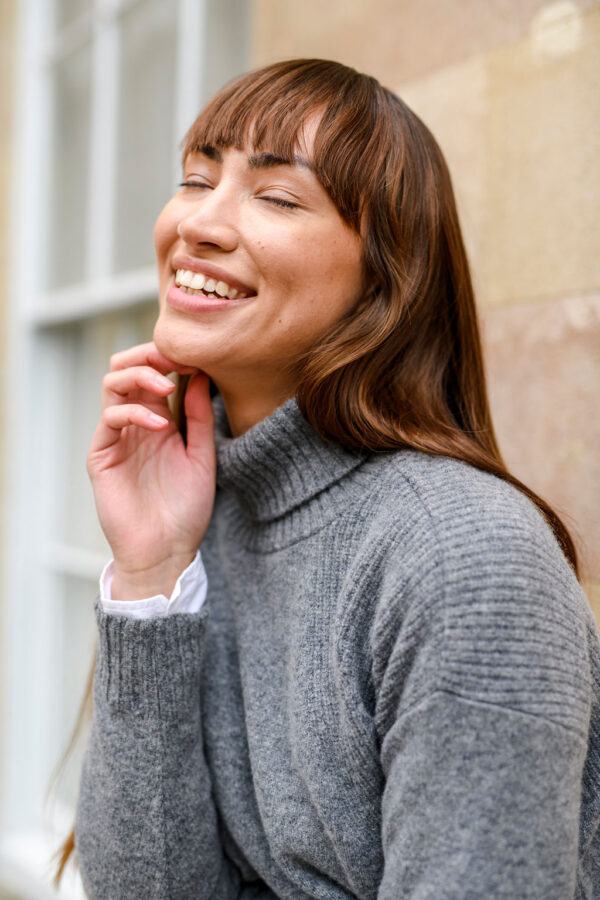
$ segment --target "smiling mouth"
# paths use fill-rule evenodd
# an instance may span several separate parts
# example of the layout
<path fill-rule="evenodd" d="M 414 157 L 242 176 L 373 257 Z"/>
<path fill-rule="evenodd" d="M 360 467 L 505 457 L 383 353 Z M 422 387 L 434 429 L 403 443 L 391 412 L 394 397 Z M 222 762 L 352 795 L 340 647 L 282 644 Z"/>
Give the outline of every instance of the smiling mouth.
<path fill-rule="evenodd" d="M 185 269 L 178 269 L 175 273 L 175 277 L 174 281 L 175 285 L 187 293 L 204 296 L 215 299 L 221 299 L 225 298 L 233 300 L 238 299 L 244 299 L 255 294 L 246 293 L 233 287 L 223 281 L 208 277 L 200 273 Z"/>

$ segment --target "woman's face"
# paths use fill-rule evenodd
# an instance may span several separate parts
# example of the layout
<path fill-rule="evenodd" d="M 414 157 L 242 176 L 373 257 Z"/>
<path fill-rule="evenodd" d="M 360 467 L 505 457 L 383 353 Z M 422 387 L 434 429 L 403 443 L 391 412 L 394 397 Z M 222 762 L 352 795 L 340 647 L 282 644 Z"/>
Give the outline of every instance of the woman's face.
<path fill-rule="evenodd" d="M 305 155 L 289 166 L 271 154 L 210 149 L 192 154 L 185 160 L 183 184 L 159 215 L 154 233 L 160 280 L 160 312 L 154 339 L 162 352 L 175 361 L 197 366 L 207 372 L 218 383 L 243 375 L 249 383 L 289 379 L 283 368 L 292 360 L 316 344 L 333 323 L 354 307 L 361 295 L 363 278 L 361 238 L 343 220 L 313 171 Z M 287 393 L 292 394 L 295 386 L 288 384 Z"/>

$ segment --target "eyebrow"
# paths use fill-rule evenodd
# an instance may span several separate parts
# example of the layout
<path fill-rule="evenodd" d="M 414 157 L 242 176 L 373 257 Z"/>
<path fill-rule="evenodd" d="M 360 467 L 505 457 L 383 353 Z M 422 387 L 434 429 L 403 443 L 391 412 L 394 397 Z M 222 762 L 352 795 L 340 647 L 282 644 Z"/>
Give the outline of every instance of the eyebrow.
<path fill-rule="evenodd" d="M 314 167 L 309 160 L 299 154 L 295 154 L 292 160 L 281 157 L 269 152 L 265 152 L 258 154 L 251 154 L 248 158 L 249 169 L 266 169 L 281 166 L 299 166 L 313 171 Z M 215 161 L 221 163 L 223 156 L 220 150 L 210 145 L 205 145 L 199 149 L 202 154 Z"/>
<path fill-rule="evenodd" d="M 250 168 L 270 168 L 278 166 L 292 166 L 296 165 L 313 171 L 313 167 L 309 160 L 302 156 L 297 154 L 294 155 L 293 160 L 283 158 L 268 152 L 257 155 L 253 155 L 249 156 L 248 160 Z"/>

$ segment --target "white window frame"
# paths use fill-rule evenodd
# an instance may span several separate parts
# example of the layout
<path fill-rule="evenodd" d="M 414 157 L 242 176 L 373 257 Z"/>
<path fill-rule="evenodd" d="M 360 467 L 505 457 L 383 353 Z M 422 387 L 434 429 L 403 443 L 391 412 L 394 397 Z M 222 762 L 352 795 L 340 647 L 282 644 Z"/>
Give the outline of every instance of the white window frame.
<path fill-rule="evenodd" d="M 49 475 L 56 470 L 61 435 L 68 426 L 60 417 L 61 384 L 69 375 L 57 335 L 62 327 L 105 311 L 129 311 L 157 296 L 155 267 L 111 275 L 111 227 L 114 200 L 118 78 L 118 16 L 141 0 L 95 0 L 93 10 L 64 29 L 59 40 L 49 40 L 51 0 L 21 0 L 19 10 L 14 187 L 11 215 L 12 235 L 7 354 L 4 377 L 11 377 L 6 392 L 5 482 L 2 650 L 2 778 L 0 788 L 0 885 L 33 900 L 57 897 L 49 882 L 48 857 L 72 825 L 72 810 L 56 810 L 52 824 L 44 822 L 43 801 L 50 773 L 63 748 L 57 745 L 57 687 L 52 676 L 58 667 L 56 572 L 96 580 L 105 560 L 100 554 L 59 542 L 51 531 L 51 509 L 60 499 Z M 42 290 L 37 271 L 47 221 L 44 196 L 44 149 L 50 146 L 49 66 L 82 44 L 91 28 L 93 33 L 88 235 L 87 275 L 83 284 L 50 292 Z M 246 0 L 164 0 L 172 3 L 178 23 L 177 34 L 173 175 L 179 171 L 178 144 L 214 84 L 209 84 L 207 59 L 217 51 L 225 57 L 223 76 L 230 77 L 247 68 L 248 5 Z M 77 876 L 66 875 L 60 896 L 76 899 L 84 896 Z M 212 36 L 228 34 L 227 47 L 212 47 Z"/>

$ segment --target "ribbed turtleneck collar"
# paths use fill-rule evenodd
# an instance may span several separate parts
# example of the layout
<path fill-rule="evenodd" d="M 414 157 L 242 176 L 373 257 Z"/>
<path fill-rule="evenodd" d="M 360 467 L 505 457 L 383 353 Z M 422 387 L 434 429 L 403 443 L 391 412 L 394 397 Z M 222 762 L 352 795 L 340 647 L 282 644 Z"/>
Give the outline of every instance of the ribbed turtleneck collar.
<path fill-rule="evenodd" d="M 272 521 L 304 503 L 330 486 L 359 465 L 366 458 L 364 453 L 347 450 L 337 445 L 326 442 L 315 432 L 302 415 L 295 400 L 291 399 L 240 437 L 231 438 L 223 401 L 217 396 L 213 402 L 215 410 L 215 429 L 217 452 L 217 483 L 226 491 L 233 493 L 251 518 L 259 522 Z"/>

